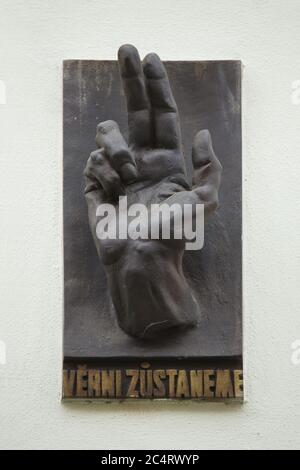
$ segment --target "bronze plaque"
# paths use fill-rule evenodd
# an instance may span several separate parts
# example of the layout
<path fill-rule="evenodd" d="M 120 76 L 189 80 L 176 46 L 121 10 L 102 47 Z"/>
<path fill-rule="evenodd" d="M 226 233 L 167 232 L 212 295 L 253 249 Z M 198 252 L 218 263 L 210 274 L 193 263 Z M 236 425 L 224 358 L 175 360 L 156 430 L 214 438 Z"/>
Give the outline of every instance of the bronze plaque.
<path fill-rule="evenodd" d="M 64 330 L 63 398 L 68 399 L 178 399 L 243 400 L 242 352 L 241 139 L 241 63 L 237 61 L 166 61 L 162 63 L 156 54 L 150 54 L 141 62 L 134 46 L 121 46 L 118 61 L 69 60 L 64 62 Z M 141 203 L 148 207 L 153 204 L 201 204 L 204 211 L 204 245 L 199 249 L 186 249 L 186 240 L 143 240 L 99 239 L 98 208 L 107 203 L 118 208 L 125 196 L 129 205 Z"/>

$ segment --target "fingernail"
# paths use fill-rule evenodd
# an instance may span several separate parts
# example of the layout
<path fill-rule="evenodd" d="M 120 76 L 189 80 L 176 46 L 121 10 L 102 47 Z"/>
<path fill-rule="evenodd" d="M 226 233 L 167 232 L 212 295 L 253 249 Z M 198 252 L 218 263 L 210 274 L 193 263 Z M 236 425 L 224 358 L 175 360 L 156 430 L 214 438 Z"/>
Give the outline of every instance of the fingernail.
<path fill-rule="evenodd" d="M 118 55 L 119 62 L 121 66 L 121 73 L 123 77 L 129 77 L 134 76 L 140 73 L 141 69 L 141 64 L 139 54 L 137 50 L 134 46 L 130 45 L 124 45 L 119 48 Z"/>
<path fill-rule="evenodd" d="M 87 184 L 84 190 L 84 194 L 86 194 L 92 191 L 99 189 L 98 185 L 94 182 L 91 182 Z"/>
<path fill-rule="evenodd" d="M 123 180 L 128 183 L 130 183 L 136 180 L 137 176 L 137 170 L 135 166 L 131 163 L 125 163 L 120 169 L 119 171 Z"/>
<path fill-rule="evenodd" d="M 151 79 L 151 78 L 155 79 L 164 78 L 166 77 L 166 72 L 162 63 L 158 55 L 154 53 L 149 53 L 145 58 L 143 62 L 144 66 L 144 71 L 147 77 Z"/>

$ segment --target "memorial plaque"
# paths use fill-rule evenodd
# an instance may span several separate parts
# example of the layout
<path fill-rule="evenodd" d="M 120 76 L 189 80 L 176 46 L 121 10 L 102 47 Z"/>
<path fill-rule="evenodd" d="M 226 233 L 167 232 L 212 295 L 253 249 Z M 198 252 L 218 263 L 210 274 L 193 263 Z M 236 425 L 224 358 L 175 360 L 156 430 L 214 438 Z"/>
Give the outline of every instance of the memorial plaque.
<path fill-rule="evenodd" d="M 241 63 L 237 61 L 161 61 L 156 54 L 148 54 L 142 62 L 134 46 L 121 46 L 117 61 L 87 60 L 69 60 L 64 62 L 63 84 L 64 124 L 64 315 L 63 398 L 87 400 L 154 399 L 243 400 L 242 346 L 241 145 Z M 164 232 L 168 221 L 171 225 L 166 237 Z"/>

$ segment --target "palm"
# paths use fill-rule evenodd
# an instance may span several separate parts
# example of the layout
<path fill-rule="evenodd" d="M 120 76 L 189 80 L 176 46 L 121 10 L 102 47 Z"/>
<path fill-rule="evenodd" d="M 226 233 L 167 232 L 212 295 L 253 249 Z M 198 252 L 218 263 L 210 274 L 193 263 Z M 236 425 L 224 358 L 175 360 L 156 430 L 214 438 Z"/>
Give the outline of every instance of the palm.
<path fill-rule="evenodd" d="M 132 153 L 137 169 L 137 176 L 134 182 L 125 186 L 125 191 L 130 203 L 131 202 L 141 201 L 147 205 L 154 203 L 159 203 L 170 197 L 176 192 L 189 189 L 184 168 L 184 160 L 181 152 L 163 149 L 143 149 L 135 150 L 133 147 Z"/>

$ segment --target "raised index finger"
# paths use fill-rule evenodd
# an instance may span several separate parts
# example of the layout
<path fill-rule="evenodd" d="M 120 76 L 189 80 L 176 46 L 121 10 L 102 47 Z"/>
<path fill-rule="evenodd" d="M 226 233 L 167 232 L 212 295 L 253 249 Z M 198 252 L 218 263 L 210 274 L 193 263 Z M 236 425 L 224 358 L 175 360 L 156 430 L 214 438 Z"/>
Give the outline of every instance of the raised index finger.
<path fill-rule="evenodd" d="M 139 146 L 149 146 L 151 142 L 150 108 L 139 54 L 136 48 L 131 45 L 122 45 L 118 52 L 118 58 L 121 77 L 127 103 L 129 134 L 129 140 L 131 144 Z"/>

